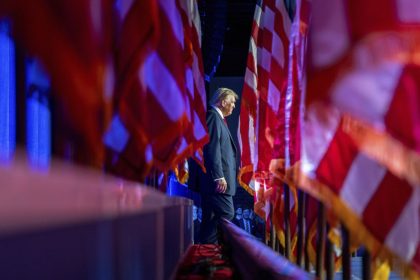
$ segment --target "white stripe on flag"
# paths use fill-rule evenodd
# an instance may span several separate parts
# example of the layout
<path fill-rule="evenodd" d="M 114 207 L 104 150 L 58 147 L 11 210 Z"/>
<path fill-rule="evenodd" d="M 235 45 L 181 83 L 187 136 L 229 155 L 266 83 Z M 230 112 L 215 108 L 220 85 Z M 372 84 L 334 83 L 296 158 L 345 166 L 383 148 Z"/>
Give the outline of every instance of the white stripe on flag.
<path fill-rule="evenodd" d="M 186 70 L 185 77 L 185 83 L 187 90 L 188 94 L 192 97 L 194 97 L 194 81 L 193 72 L 191 68 L 187 68 Z"/>
<path fill-rule="evenodd" d="M 253 117 L 250 114 L 249 116 L 249 131 L 248 135 L 249 143 L 250 156 L 252 164 L 255 166 L 258 160 L 258 148 L 256 144 L 256 136 L 255 125 Z"/>
<path fill-rule="evenodd" d="M 117 152 L 121 153 L 124 149 L 129 139 L 130 134 L 129 133 L 122 122 L 119 116 L 117 115 L 113 117 L 113 118 L 108 129 L 104 135 L 103 140 L 104 144 L 108 147 Z"/>
<path fill-rule="evenodd" d="M 139 73 L 141 79 L 143 74 L 147 86 L 148 86 L 158 102 L 164 110 L 171 121 L 178 121 L 185 111 L 185 102 L 182 94 L 174 78 L 162 62 L 162 61 L 155 51 L 145 60 L 144 70 Z"/>
<path fill-rule="evenodd" d="M 90 3 L 90 17 L 95 35 L 98 37 L 95 39 L 99 39 L 99 38 L 103 40 L 102 36 L 103 32 L 103 11 L 102 2 L 104 1 L 98 0 L 88 0 Z"/>
<path fill-rule="evenodd" d="M 292 23 L 285 6 L 284 0 L 276 0 L 276 7 L 280 12 L 281 16 L 282 14 L 283 25 L 283 29 L 286 34 L 287 38 L 290 38 L 291 27 Z"/>
<path fill-rule="evenodd" d="M 193 59 L 192 70 L 193 68 L 194 81 L 198 91 L 199 96 L 203 105 L 204 105 L 204 108 L 206 108 L 206 102 L 205 87 L 204 78 L 201 71 L 198 63 L 199 59 L 197 55 L 194 52 L 193 55 Z"/>
<path fill-rule="evenodd" d="M 313 173 L 319 164 L 320 161 L 323 157 L 335 133 L 340 122 L 340 114 L 338 110 L 317 104 L 313 104 L 310 108 L 308 108 L 306 121 L 302 125 L 302 172 L 314 176 Z M 324 116 L 325 121 L 323 122 L 319 120 L 319 116 Z"/>
<path fill-rule="evenodd" d="M 268 104 L 271 108 L 273 112 L 277 114 L 279 108 L 280 98 L 281 92 L 280 91 L 275 85 L 270 78 L 268 86 Z"/>
<path fill-rule="evenodd" d="M 194 110 L 194 137 L 199 140 L 204 138 L 207 134 L 205 128 L 201 122 L 201 121 L 197 113 Z"/>
<path fill-rule="evenodd" d="M 263 20 L 263 24 L 262 28 L 264 28 L 271 32 L 274 32 L 275 16 L 274 12 L 267 6 L 266 5 L 264 9 Z"/>
<path fill-rule="evenodd" d="M 121 20 L 123 21 L 125 18 L 130 9 L 134 2 L 134 0 L 117 0 L 115 5 L 117 9 L 117 11 L 119 15 Z"/>
<path fill-rule="evenodd" d="M 397 12 L 399 20 L 400 20 L 405 23 L 412 23 L 410 24 L 416 23 L 420 23 L 420 5 L 418 0 L 396 0 Z"/>
<path fill-rule="evenodd" d="M 350 41 L 346 19 L 345 7 L 344 6 L 344 1 L 340 0 L 324 0 L 322 5 L 312 5 L 312 27 L 311 25 L 312 33 L 312 42 L 311 46 L 312 50 L 312 59 L 315 67 L 321 67 L 329 65 L 332 63 L 337 61 L 348 49 L 350 45 Z M 330 16 L 325 16 L 327 14 Z"/>
<path fill-rule="evenodd" d="M 182 141 L 177 151 L 178 156 L 179 155 L 185 151 L 186 149 L 187 147 L 188 149 L 188 144 L 185 138 L 186 137 L 182 137 L 181 141 Z"/>
<path fill-rule="evenodd" d="M 184 11 L 188 18 L 188 25 L 192 27 L 195 29 L 198 35 L 199 46 L 201 46 L 201 29 L 200 16 L 199 14 L 197 1 L 193 0 L 183 0 L 185 1 L 180 1 L 180 5 L 182 9 Z"/>
<path fill-rule="evenodd" d="M 261 25 L 260 21 L 261 21 L 262 10 L 261 6 L 257 5 L 256 6 L 254 14 L 254 21 L 257 25 L 256 29 L 257 28 L 260 28 L 260 23 Z"/>
<path fill-rule="evenodd" d="M 274 58 L 279 64 L 280 66 L 284 68 L 285 66 L 284 47 L 283 43 L 281 39 L 277 34 L 278 33 L 273 33 L 272 49 L 272 53 Z"/>
<path fill-rule="evenodd" d="M 255 58 L 256 57 L 258 52 L 258 48 L 254 39 L 252 38 L 251 37 L 250 43 L 248 55 L 251 54 Z M 256 64 L 256 60 L 254 59 L 254 65 Z"/>
<path fill-rule="evenodd" d="M 199 46 L 201 47 L 201 25 L 200 16 L 198 8 L 198 4 L 197 1 L 191 0 L 190 0 L 191 4 L 192 14 L 192 23 L 198 35 Z"/>
<path fill-rule="evenodd" d="M 406 205 L 397 221 L 394 225 L 391 231 L 386 238 L 385 243 L 392 251 L 397 253 L 400 257 L 406 261 L 411 261 L 414 256 L 419 245 L 420 239 L 420 190 L 419 186 L 413 187 L 413 191 L 412 195 Z"/>
<path fill-rule="evenodd" d="M 359 153 L 353 162 L 344 182 L 340 195 L 341 198 L 352 208 L 353 212 L 360 216 L 361 215 L 375 193 L 379 185 L 382 181 L 387 171 L 386 169 L 374 161 L 364 155 Z"/>
<path fill-rule="evenodd" d="M 152 162 L 154 157 L 153 156 L 153 149 L 151 144 L 148 144 L 145 148 L 145 160 L 147 164 L 148 162 L 148 164 Z"/>
<path fill-rule="evenodd" d="M 264 48 L 257 47 L 259 48 L 257 48 L 258 60 L 258 65 L 259 65 L 268 72 L 270 72 L 271 64 L 271 56 L 272 56 L 270 52 Z"/>
<path fill-rule="evenodd" d="M 237 137 L 238 141 L 240 154 L 242 155 L 244 150 L 243 149 L 243 143 L 241 135 L 241 118 L 239 118 L 238 123 Z"/>
<path fill-rule="evenodd" d="M 166 15 L 171 26 L 173 33 L 182 47 L 182 50 L 184 47 L 184 37 L 183 22 L 180 14 L 178 9 L 176 5 L 176 1 L 159 0 L 159 5 Z M 169 47 L 171 46 L 166 46 Z"/>
<path fill-rule="evenodd" d="M 257 76 L 248 68 L 246 69 L 245 80 L 246 84 L 252 89 L 255 94 L 257 91 Z"/>
<path fill-rule="evenodd" d="M 387 112 L 394 95 L 395 89 L 400 78 L 403 66 L 397 63 L 387 63 L 373 69 L 361 68 L 351 72 L 338 81 L 332 91 L 332 98 L 333 102 L 340 110 L 357 116 L 370 123 L 375 124 L 382 125 L 384 117 Z M 360 63 L 367 58 L 363 55 L 358 56 Z"/>

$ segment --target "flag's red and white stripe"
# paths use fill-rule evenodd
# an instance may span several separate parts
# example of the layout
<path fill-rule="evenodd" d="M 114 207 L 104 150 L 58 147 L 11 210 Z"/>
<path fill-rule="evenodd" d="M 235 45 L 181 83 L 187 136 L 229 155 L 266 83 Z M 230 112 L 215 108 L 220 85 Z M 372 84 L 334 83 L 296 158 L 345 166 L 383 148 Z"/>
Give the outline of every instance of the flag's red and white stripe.
<path fill-rule="evenodd" d="M 115 57 L 116 79 L 114 94 L 114 115 L 104 135 L 103 140 L 107 150 L 107 155 L 105 165 L 106 170 L 127 179 L 136 180 L 143 180 L 151 165 L 152 159 L 151 146 L 148 146 L 148 134 L 142 126 L 139 112 L 144 111 L 146 107 L 143 103 L 146 95 L 145 79 L 139 73 L 144 67 L 145 61 L 157 47 L 161 36 L 161 28 L 158 2 L 154 0 L 150 1 L 128 0 L 121 0 L 116 2 L 116 13 L 118 17 L 116 29 L 118 34 L 115 39 L 117 50 Z M 139 31 L 138 26 L 144 26 Z"/>
<path fill-rule="evenodd" d="M 367 4 L 363 1 L 325 1 L 314 7 L 311 52 L 311 70 L 308 75 L 308 105 L 304 128 L 302 172 L 301 182 L 305 189 L 316 194 L 334 208 L 336 213 L 348 227 L 354 239 L 364 243 L 373 254 L 388 257 L 392 254 L 414 271 L 420 272 L 420 182 L 419 178 L 420 162 L 420 110 L 420 62 L 418 58 L 420 31 L 420 18 L 416 12 L 420 9 L 420 4 L 415 1 L 389 0 L 385 1 L 371 1 Z M 381 16 L 375 11 L 381 5 Z M 324 105 L 321 101 L 328 101 L 330 105 Z"/>
<path fill-rule="evenodd" d="M 289 203 L 289 213 L 292 254 L 294 249 L 297 241 L 296 229 L 297 231 L 297 212 L 298 208 L 296 182 L 294 174 L 298 171 L 298 163 L 300 159 L 300 121 L 303 104 L 302 103 L 304 92 L 304 75 L 306 44 L 308 34 L 309 14 L 311 6 L 309 1 L 296 1 L 296 11 L 290 33 L 290 43 L 288 47 L 287 91 L 281 96 L 279 112 L 277 116 L 278 125 L 274 134 L 274 150 L 273 159 L 270 165 L 270 171 L 273 176 L 285 183 L 290 187 Z M 287 192 L 284 192 L 284 188 L 280 188 L 275 198 L 275 202 L 273 216 L 273 221 L 282 239 L 284 230 L 284 197 Z"/>
<path fill-rule="evenodd" d="M 276 227 L 280 239 L 284 246 L 283 205 L 283 182 L 294 183 L 285 180 L 286 170 L 290 169 L 299 158 L 299 121 L 303 80 L 303 60 L 306 43 L 307 27 L 301 27 L 308 24 L 307 1 L 302 6 L 299 0 L 297 6 L 296 20 L 292 25 L 283 1 L 264 1 L 261 5 L 257 5 L 255 13 L 242 98 L 239 136 L 241 147 L 241 157 L 242 167 L 239 178 L 242 185 L 251 193 L 255 192 L 255 211 L 261 215 L 268 214 L 263 211 L 267 206 L 266 201 L 274 201 L 275 205 L 272 221 Z M 296 228 L 297 209 L 296 192 L 292 191 L 290 207 L 291 219 L 291 231 L 293 236 Z M 264 184 L 264 188 L 259 187 L 257 191 L 253 188 Z M 282 181 L 272 179 L 273 175 Z"/>
<path fill-rule="evenodd" d="M 107 0 L 69 1 L 60 2 L 49 0 L 44 0 L 35 2 L 21 1 L 2 1 L 0 8 L 0 14 L 10 19 L 16 41 L 32 56 L 36 58 L 41 62 L 50 78 L 57 106 L 61 107 L 61 124 L 65 122 L 71 130 L 69 134 L 73 135 L 74 156 L 87 164 L 101 167 L 103 159 L 103 148 L 101 144 L 101 138 L 111 110 L 112 79 L 108 79 L 113 67 L 111 62 L 112 24 L 112 1 Z"/>
<path fill-rule="evenodd" d="M 205 92 L 201 58 L 200 53 L 200 34 L 198 14 L 198 10 L 195 2 L 185 1 L 166 2 L 162 1 L 128 1 L 129 10 L 122 13 L 122 29 L 121 34 L 130 34 L 137 37 L 133 25 L 139 26 L 139 20 L 145 21 L 140 25 L 148 28 L 138 34 L 141 38 L 133 39 L 129 36 L 121 37 L 121 49 L 119 58 L 120 80 L 121 85 L 116 91 L 118 111 L 109 130 L 104 139 L 108 146 L 115 152 L 110 159 L 111 166 L 116 167 L 122 164 L 137 169 L 137 173 L 144 176 L 152 166 L 164 171 L 173 168 L 205 143 L 207 136 L 206 128 L 203 124 L 205 117 Z M 151 11 L 146 17 L 139 15 L 145 10 Z M 117 138 L 121 140 L 117 142 L 108 140 Z M 136 15 L 137 22 L 129 17 Z M 128 56 L 125 50 L 133 55 Z M 122 134 L 127 137 L 118 137 Z"/>
<path fill-rule="evenodd" d="M 268 179 L 269 164 L 273 157 L 274 129 L 278 126 L 277 115 L 279 111 L 281 95 L 285 95 L 287 79 L 287 63 L 290 27 L 291 23 L 283 2 L 279 0 L 272 0 L 257 4 L 255 11 L 249 50 L 241 107 L 240 123 L 238 136 L 241 150 L 241 162 L 240 183 L 253 195 L 254 190 L 252 178 Z"/>
<path fill-rule="evenodd" d="M 179 4 L 184 25 L 185 36 L 184 45 L 184 56 L 186 71 L 186 76 L 188 99 L 190 106 L 190 113 L 189 117 L 192 124 L 192 130 L 187 133 L 187 135 L 190 139 L 190 146 L 193 151 L 201 148 L 208 141 L 208 137 L 205 118 L 206 114 L 206 95 L 204 81 L 204 73 L 201 52 L 201 30 L 200 19 L 197 2 L 193 0 L 180 0 Z"/>

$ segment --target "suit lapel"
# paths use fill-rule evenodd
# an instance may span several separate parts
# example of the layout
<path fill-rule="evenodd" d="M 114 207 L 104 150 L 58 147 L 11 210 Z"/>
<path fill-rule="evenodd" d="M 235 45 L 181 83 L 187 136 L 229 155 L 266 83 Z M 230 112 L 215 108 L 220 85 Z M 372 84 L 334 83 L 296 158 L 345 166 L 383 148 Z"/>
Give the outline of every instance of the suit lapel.
<path fill-rule="evenodd" d="M 221 115 L 220 117 L 219 111 L 218 113 L 217 110 L 212 107 L 211 110 L 213 110 L 217 115 L 225 130 L 228 134 L 230 139 L 236 155 L 237 151 L 237 149 L 235 143 L 228 127 L 227 124 L 225 124 L 224 120 Z"/>

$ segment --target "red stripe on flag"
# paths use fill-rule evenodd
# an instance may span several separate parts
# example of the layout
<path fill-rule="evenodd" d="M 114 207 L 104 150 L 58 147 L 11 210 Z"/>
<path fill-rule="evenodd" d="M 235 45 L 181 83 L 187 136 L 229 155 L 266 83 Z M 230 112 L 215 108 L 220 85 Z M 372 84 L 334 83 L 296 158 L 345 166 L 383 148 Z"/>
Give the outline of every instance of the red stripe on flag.
<path fill-rule="evenodd" d="M 256 22 L 254 18 L 254 20 L 252 23 L 251 38 L 252 37 L 256 43 L 258 36 L 258 35 L 260 31 L 259 27 L 259 23 Z"/>
<path fill-rule="evenodd" d="M 143 62 L 145 57 L 156 45 L 159 32 L 158 13 L 158 7 L 156 1 L 148 1 L 134 0 L 126 16 L 122 20 L 122 25 L 119 30 L 120 32 L 117 43 L 118 52 L 117 57 L 117 70 L 120 76 L 119 79 L 124 79 L 128 75 L 133 75 L 137 76 L 139 65 Z M 142 25 L 142 29 L 138 27 Z M 143 11 L 149 11 L 146 13 Z"/>
<path fill-rule="evenodd" d="M 394 22 L 397 21 L 396 8 L 394 4 L 395 0 L 375 0 L 371 1 L 355 0 L 347 0 L 348 18 L 349 27 L 354 38 L 355 41 L 373 32 L 382 31 L 393 28 L 395 26 Z M 380 13 L 376 12 L 380 6 Z"/>
<path fill-rule="evenodd" d="M 77 135 L 77 139 L 68 139 L 77 144 L 74 152 L 80 156 L 86 158 L 85 164 L 90 164 L 98 167 L 102 166 L 104 158 L 103 147 L 100 143 L 103 133 L 111 114 L 111 105 L 104 95 L 105 89 L 104 85 L 105 73 L 110 68 L 108 64 L 111 54 L 111 39 L 113 34 L 112 1 L 88 1 L 84 0 L 66 1 L 45 0 L 41 1 L 16 1 L 10 5 L 7 16 L 11 20 L 15 39 L 31 55 L 39 59 L 48 73 L 58 105 L 62 107 L 61 114 L 65 122 L 70 124 L 72 135 Z"/>
<path fill-rule="evenodd" d="M 287 84 L 287 71 L 280 65 L 279 65 L 275 59 L 271 59 L 271 63 L 270 75 L 277 78 L 271 80 L 276 87 L 283 93 L 286 92 Z M 284 66 L 287 67 L 287 65 Z"/>
<path fill-rule="evenodd" d="M 160 13 L 160 20 L 162 27 L 162 32 L 164 32 L 161 37 L 157 50 L 158 54 L 169 71 L 176 81 L 181 92 L 185 93 L 185 71 L 183 57 L 183 50 L 181 44 L 176 36 L 172 30 L 172 24 L 167 17 L 165 13 L 162 10 Z M 164 100 L 167 93 L 154 93 L 160 98 Z"/>
<path fill-rule="evenodd" d="M 340 124 L 327 150 L 316 171 L 317 178 L 322 182 L 327 185 L 337 194 L 339 193 L 349 170 L 354 160 L 358 153 L 357 149 L 349 135 L 344 132 L 341 128 L 341 124 Z"/>
<path fill-rule="evenodd" d="M 407 146 L 410 149 L 412 149 L 420 153 L 420 94 L 419 96 L 420 88 L 420 67 L 414 65 L 410 65 L 405 67 L 396 90 L 392 101 L 385 117 L 385 123 L 390 134 Z"/>
<path fill-rule="evenodd" d="M 289 17 L 288 13 L 283 15 L 280 11 L 276 9 L 275 13 L 274 28 L 273 32 L 275 32 L 281 39 L 284 43 L 285 48 L 284 49 L 284 58 L 288 57 L 289 49 L 288 51 L 289 41 L 289 36 L 287 32 L 286 34 L 286 28 L 290 28 L 290 26 L 285 26 L 284 23 L 285 21 L 289 21 Z M 286 18 L 283 17 L 288 17 Z"/>
<path fill-rule="evenodd" d="M 382 181 L 379 185 L 375 193 L 370 200 L 363 213 L 363 217 L 362 219 L 367 228 L 382 242 L 384 242 L 388 234 L 396 222 L 404 207 L 405 207 L 413 192 L 412 187 L 407 182 L 402 180 L 388 172 L 387 173 Z"/>
<path fill-rule="evenodd" d="M 262 33 L 262 38 L 261 42 L 257 42 L 259 43 L 258 46 L 264 48 L 267 52 L 271 53 L 272 52 L 272 48 L 273 36 L 272 31 L 267 29 L 264 29 Z"/>
<path fill-rule="evenodd" d="M 256 68 L 256 62 L 254 56 L 257 54 L 249 53 L 248 52 L 247 64 L 247 68 L 250 72 L 251 73 L 256 74 L 257 69 Z M 245 77 L 246 81 L 248 79 L 253 80 L 253 77 L 249 77 L 247 76 Z"/>
<path fill-rule="evenodd" d="M 252 88 L 246 83 L 245 83 L 243 88 L 241 104 L 241 115 L 242 117 L 242 112 L 246 112 L 250 114 L 254 119 L 256 116 L 257 98 L 256 94 Z"/>
<path fill-rule="evenodd" d="M 414 269 L 420 274 L 420 243 L 417 248 L 415 256 L 413 257 L 412 264 Z M 420 212 L 420 209 L 419 210 Z"/>

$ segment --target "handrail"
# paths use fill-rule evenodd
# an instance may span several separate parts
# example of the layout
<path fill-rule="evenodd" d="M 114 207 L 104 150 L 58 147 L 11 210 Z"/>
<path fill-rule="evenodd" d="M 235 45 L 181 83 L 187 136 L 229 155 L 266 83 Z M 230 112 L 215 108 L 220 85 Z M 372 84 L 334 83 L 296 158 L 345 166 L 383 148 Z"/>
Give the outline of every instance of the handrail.
<path fill-rule="evenodd" d="M 270 248 L 252 236 L 236 226 L 228 220 L 223 220 L 220 225 L 221 229 L 221 239 L 228 254 L 234 265 L 240 275 L 241 279 L 314 279 L 314 276 L 308 273 L 275 252 Z"/>

